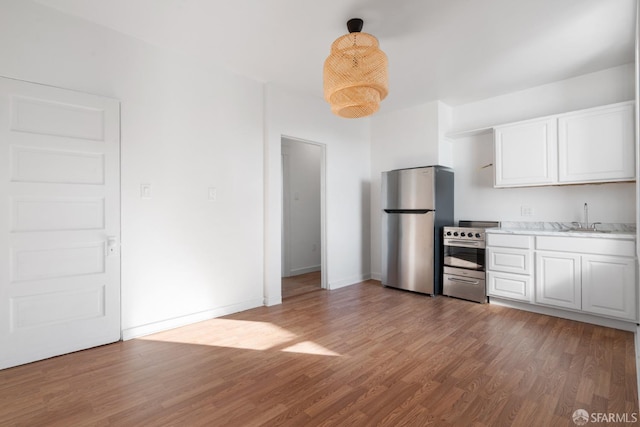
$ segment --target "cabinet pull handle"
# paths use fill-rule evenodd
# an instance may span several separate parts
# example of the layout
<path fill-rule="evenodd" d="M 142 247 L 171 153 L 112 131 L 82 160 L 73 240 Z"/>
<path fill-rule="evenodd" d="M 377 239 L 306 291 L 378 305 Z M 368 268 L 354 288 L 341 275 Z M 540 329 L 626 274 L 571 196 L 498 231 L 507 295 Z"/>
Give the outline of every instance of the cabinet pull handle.
<path fill-rule="evenodd" d="M 480 283 L 476 279 L 476 281 L 462 279 L 451 277 L 449 277 L 448 280 L 456 282 L 459 282 L 468 284 L 472 284 L 476 285 Z"/>
<path fill-rule="evenodd" d="M 475 247 L 481 245 L 481 242 L 474 241 L 458 240 L 450 239 L 446 239 L 445 244 L 445 246 L 461 245 L 467 246 L 471 246 Z"/>

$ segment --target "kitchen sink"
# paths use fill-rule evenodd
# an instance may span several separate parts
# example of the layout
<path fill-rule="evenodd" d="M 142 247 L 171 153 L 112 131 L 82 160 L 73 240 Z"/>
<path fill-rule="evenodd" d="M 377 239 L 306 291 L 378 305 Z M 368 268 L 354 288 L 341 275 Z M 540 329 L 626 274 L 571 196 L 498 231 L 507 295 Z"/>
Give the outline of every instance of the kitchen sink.
<path fill-rule="evenodd" d="M 585 233 L 610 233 L 610 230 L 598 230 L 592 229 L 578 228 L 574 228 L 576 229 L 571 229 L 567 230 L 568 232 Z"/>

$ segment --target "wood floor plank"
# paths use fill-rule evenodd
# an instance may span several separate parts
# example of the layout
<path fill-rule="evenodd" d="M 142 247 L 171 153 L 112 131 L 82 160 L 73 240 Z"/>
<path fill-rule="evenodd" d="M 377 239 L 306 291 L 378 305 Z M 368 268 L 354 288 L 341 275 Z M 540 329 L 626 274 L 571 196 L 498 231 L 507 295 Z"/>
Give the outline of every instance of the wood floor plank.
<path fill-rule="evenodd" d="M 284 299 L 309 293 L 321 290 L 321 271 L 316 271 L 299 275 L 282 278 L 281 288 L 282 298 Z"/>
<path fill-rule="evenodd" d="M 378 282 L 369 281 L 333 291 L 314 292 L 290 297 L 280 306 L 262 307 L 137 339 L 100 347 L 0 371 L 0 425 L 5 426 L 277 426 L 490 426 L 573 425 L 572 411 L 638 413 L 634 342 L 632 333 L 496 306 L 472 303 L 440 296 L 435 298 L 383 287 Z"/>

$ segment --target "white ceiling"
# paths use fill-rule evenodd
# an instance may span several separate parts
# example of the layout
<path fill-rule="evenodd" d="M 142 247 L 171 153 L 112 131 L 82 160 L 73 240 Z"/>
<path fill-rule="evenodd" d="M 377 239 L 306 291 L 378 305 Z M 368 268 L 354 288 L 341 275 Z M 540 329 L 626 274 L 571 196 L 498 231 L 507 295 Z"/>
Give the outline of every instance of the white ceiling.
<path fill-rule="evenodd" d="M 322 66 L 333 40 L 347 32 L 345 23 L 350 17 L 364 18 L 364 31 L 376 36 L 389 59 L 390 94 L 382 104 L 382 111 L 407 107 L 438 99 L 456 105 L 556 81 L 634 61 L 635 0 L 118 0 L 34 0 L 39 3 L 88 20 L 154 44 L 181 51 L 213 66 L 222 64 L 237 73 L 264 82 L 271 82 L 320 97 L 322 93 Z"/>

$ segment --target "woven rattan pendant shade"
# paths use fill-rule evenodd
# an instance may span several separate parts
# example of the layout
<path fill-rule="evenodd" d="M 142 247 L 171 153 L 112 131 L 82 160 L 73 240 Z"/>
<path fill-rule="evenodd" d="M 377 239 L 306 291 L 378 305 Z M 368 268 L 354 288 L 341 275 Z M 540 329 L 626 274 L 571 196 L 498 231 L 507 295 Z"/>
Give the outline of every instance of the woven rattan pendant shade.
<path fill-rule="evenodd" d="M 324 64 L 324 96 L 331 106 L 332 112 L 342 117 L 349 118 L 356 118 L 368 116 L 378 111 L 380 102 L 388 95 L 388 63 L 386 55 L 380 50 L 377 39 L 372 35 L 356 31 L 335 39 L 331 47 L 331 52 Z"/>

